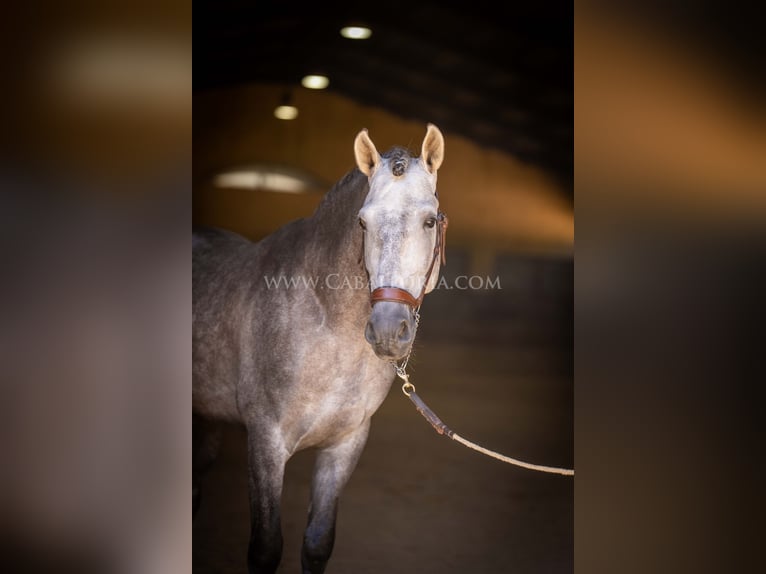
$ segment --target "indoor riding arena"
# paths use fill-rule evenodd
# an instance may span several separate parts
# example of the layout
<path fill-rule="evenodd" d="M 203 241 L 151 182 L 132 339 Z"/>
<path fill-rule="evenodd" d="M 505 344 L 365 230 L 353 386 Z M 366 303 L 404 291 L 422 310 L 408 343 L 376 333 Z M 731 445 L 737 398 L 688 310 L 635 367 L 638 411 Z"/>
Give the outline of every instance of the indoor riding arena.
<path fill-rule="evenodd" d="M 498 16 L 475 1 L 470 12 L 427 1 L 404 6 L 358 5 L 355 10 L 330 9 L 322 3 L 300 10 L 289 3 L 206 2 L 195 8 L 193 219 L 194 227 L 220 227 L 257 242 L 293 220 L 311 216 L 325 193 L 355 167 L 354 138 L 365 128 L 380 153 L 400 145 L 419 155 L 428 123 L 436 125 L 444 136 L 444 158 L 438 174 L 439 207 L 449 218 L 445 256 L 437 287 L 425 297 L 407 371 L 419 397 L 457 434 L 488 449 L 525 462 L 573 470 L 573 284 L 574 274 L 572 5 L 525 5 L 513 19 Z M 398 377 L 372 420 L 368 442 L 340 498 L 334 547 L 326 572 L 333 574 L 571 573 L 573 569 L 574 478 L 505 464 L 437 434 L 402 392 Z M 193 522 L 193 569 L 196 574 L 245 573 L 250 535 L 246 428 L 227 423 L 217 459 L 202 478 L 200 505 Z M 282 557 L 278 572 L 299 572 L 315 451 L 307 448 L 287 462 L 281 501 Z"/>

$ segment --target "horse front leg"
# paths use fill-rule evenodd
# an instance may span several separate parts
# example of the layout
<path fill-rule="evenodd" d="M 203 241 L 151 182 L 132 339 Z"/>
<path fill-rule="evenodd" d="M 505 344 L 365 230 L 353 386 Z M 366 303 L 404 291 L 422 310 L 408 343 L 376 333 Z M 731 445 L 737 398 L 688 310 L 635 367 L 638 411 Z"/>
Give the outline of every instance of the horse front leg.
<path fill-rule="evenodd" d="M 200 484 L 202 475 L 206 472 L 216 459 L 219 450 L 221 439 L 221 427 L 217 424 L 193 413 L 192 420 L 193 440 L 192 467 L 193 497 L 193 517 L 196 516 L 200 503 Z"/>
<path fill-rule="evenodd" d="M 346 437 L 342 442 L 319 451 L 314 471 L 311 490 L 311 502 L 307 527 L 305 531 L 302 552 L 302 566 L 304 574 L 322 574 L 333 550 L 338 502 L 340 494 L 356 465 L 367 439 L 370 422 L 368 418 L 361 427 Z"/>
<path fill-rule="evenodd" d="M 276 571 L 282 556 L 282 543 L 280 503 L 283 485 L 284 469 L 288 457 L 281 441 L 273 429 L 257 428 L 248 426 L 248 437 L 249 494 L 250 498 L 251 532 L 248 550 L 248 574 L 272 574 Z"/>

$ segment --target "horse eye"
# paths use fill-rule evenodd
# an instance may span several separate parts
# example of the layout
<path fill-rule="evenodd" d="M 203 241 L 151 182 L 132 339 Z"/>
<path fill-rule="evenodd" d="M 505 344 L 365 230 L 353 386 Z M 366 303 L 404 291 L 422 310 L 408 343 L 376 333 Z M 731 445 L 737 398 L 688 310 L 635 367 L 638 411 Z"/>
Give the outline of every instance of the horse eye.
<path fill-rule="evenodd" d="M 427 219 L 424 224 L 427 228 L 433 228 L 436 223 L 436 219 L 432 217 L 431 217 Z"/>
<path fill-rule="evenodd" d="M 358 221 L 360 226 L 363 230 L 366 230 L 366 225 L 365 221 L 361 218 L 360 217 Z"/>

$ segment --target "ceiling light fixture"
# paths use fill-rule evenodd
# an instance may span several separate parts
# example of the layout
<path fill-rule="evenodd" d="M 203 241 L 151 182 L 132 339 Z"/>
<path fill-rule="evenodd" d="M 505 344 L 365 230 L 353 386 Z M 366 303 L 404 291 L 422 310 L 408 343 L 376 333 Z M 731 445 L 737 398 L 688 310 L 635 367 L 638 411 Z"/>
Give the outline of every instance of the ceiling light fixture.
<path fill-rule="evenodd" d="M 234 167 L 216 174 L 213 178 L 213 185 L 218 188 L 229 189 L 260 190 L 295 194 L 324 189 L 327 185 L 308 172 L 291 166 L 279 165 L 254 164 Z"/>
<path fill-rule="evenodd" d="M 285 174 L 269 172 L 264 172 L 256 170 L 241 170 L 239 171 L 232 171 L 217 175 L 214 179 L 215 186 L 221 188 L 230 188 L 256 190 L 260 189 L 276 191 L 288 193 L 300 193 L 305 191 L 306 185 L 299 179 Z"/>
<path fill-rule="evenodd" d="M 290 105 L 281 105 L 274 109 L 274 116 L 279 119 L 284 120 L 291 120 L 295 119 L 298 115 L 298 108 Z"/>
<path fill-rule="evenodd" d="M 329 85 L 329 80 L 326 76 L 322 75 L 308 75 L 302 78 L 301 83 L 305 88 L 311 89 L 315 89 L 319 90 L 324 89 Z"/>
<path fill-rule="evenodd" d="M 288 88 L 283 94 L 280 100 L 280 104 L 273 112 L 275 117 L 282 120 L 294 120 L 298 115 L 298 108 L 292 105 L 292 96 L 291 92 Z"/>
<path fill-rule="evenodd" d="M 360 40 L 369 38 L 372 34 L 371 29 L 361 26 L 349 26 L 341 29 L 340 34 L 344 37 L 349 39 Z"/>

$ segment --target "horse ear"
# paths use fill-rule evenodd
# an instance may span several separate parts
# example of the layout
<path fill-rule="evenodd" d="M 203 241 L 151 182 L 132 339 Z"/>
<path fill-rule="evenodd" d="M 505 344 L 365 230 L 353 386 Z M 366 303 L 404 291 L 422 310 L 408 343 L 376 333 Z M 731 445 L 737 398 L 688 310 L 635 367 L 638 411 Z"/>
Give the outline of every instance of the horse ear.
<path fill-rule="evenodd" d="M 358 167 L 363 173 L 370 177 L 380 163 L 380 156 L 374 144 L 368 135 L 367 129 L 362 129 L 356 136 L 354 144 L 354 150 L 356 162 Z"/>
<path fill-rule="evenodd" d="M 427 127 L 427 132 L 422 145 L 421 159 L 424 163 L 426 168 L 430 173 L 435 174 L 439 168 L 444 158 L 444 141 L 441 131 L 434 125 L 429 123 Z"/>

